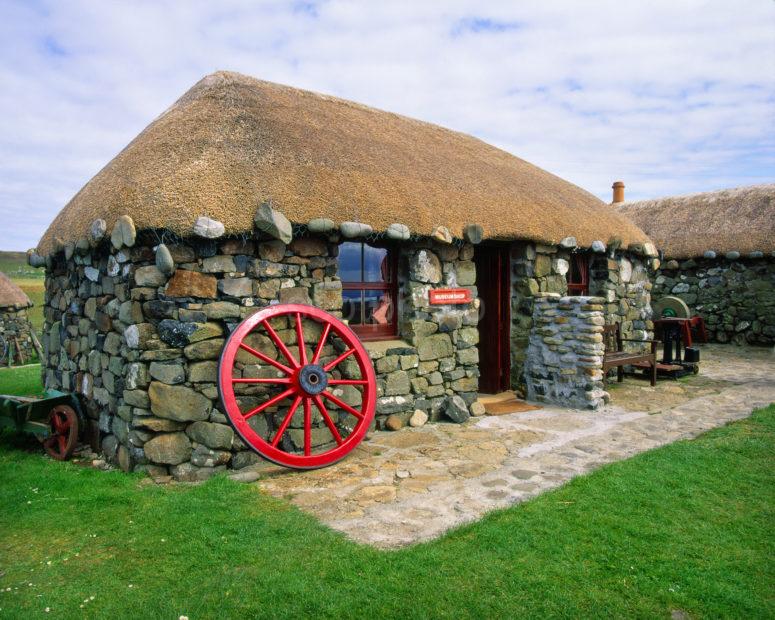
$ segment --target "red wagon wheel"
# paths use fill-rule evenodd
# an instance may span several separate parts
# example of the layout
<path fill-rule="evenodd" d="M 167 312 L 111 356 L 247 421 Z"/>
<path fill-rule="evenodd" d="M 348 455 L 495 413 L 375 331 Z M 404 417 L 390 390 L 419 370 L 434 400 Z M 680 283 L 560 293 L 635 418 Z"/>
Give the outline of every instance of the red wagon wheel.
<path fill-rule="evenodd" d="M 76 412 L 69 405 L 57 405 L 50 410 L 48 421 L 51 433 L 43 442 L 44 449 L 54 460 L 67 460 L 72 454 L 76 446 L 79 432 L 79 424 Z"/>
<path fill-rule="evenodd" d="M 320 468 L 337 462 L 354 449 L 366 434 L 374 416 L 376 400 L 376 379 L 369 356 L 353 331 L 338 319 L 315 307 L 299 304 L 286 304 L 266 308 L 247 318 L 233 331 L 223 350 L 218 369 L 219 391 L 225 412 L 240 437 L 261 456 L 280 465 L 300 469 Z M 259 393 L 261 402 L 243 411 L 239 401 L 239 391 L 251 386 L 255 389 L 268 389 L 274 393 Z M 360 403 L 353 405 L 331 391 L 337 386 L 349 386 L 360 391 Z M 243 376 L 246 366 L 237 356 L 247 357 L 273 375 L 260 377 Z M 248 344 L 250 338 L 260 338 L 278 352 L 278 360 Z M 316 343 L 305 341 L 304 321 L 310 334 L 311 321 L 321 331 Z M 264 437 L 249 422 L 257 415 L 267 415 Z M 353 378 L 353 365 L 349 363 L 346 375 L 340 365 L 349 358 L 356 363 L 358 376 Z M 313 408 L 322 420 L 322 424 L 314 425 Z M 288 328 L 278 332 L 277 325 Z"/>

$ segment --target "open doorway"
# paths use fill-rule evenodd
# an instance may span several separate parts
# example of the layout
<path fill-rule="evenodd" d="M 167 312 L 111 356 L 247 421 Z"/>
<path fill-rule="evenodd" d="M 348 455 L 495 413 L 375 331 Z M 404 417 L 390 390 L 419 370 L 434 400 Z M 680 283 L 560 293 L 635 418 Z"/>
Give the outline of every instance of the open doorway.
<path fill-rule="evenodd" d="M 483 308 L 479 324 L 479 367 L 481 375 L 479 381 L 479 392 L 493 394 L 510 389 L 510 296 L 511 288 L 509 247 L 499 245 L 481 245 L 476 248 L 474 260 L 476 266 L 478 295 Z"/>

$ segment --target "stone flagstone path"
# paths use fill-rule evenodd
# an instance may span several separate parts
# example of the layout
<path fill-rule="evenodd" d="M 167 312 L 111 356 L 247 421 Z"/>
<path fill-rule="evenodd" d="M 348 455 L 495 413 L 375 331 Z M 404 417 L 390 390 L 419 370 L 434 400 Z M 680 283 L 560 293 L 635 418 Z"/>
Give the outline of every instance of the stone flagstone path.
<path fill-rule="evenodd" d="M 261 478 L 257 483 L 266 493 L 285 498 L 356 541 L 384 548 L 398 547 L 437 537 L 448 529 L 476 519 L 491 510 L 518 503 L 604 465 L 678 440 L 693 438 L 707 430 L 749 416 L 753 409 L 775 402 L 775 353 L 771 350 L 708 345 L 702 348 L 701 375 L 681 381 L 662 380 L 652 389 L 645 381 L 630 379 L 612 389 L 612 404 L 593 412 L 548 407 L 537 411 L 471 419 L 464 425 L 442 424 L 377 433 L 340 464 L 321 470 L 294 472 L 266 466 L 234 474 L 235 479 Z"/>

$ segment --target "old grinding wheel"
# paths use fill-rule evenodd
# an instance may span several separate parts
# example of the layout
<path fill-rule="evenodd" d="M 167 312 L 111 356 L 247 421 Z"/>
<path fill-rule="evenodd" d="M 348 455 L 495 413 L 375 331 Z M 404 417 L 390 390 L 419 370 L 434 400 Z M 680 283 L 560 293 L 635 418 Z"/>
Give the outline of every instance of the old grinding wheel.
<path fill-rule="evenodd" d="M 655 318 L 691 318 L 692 314 L 687 304 L 681 298 L 674 296 L 665 296 L 652 305 L 653 314 Z"/>
<path fill-rule="evenodd" d="M 43 442 L 44 449 L 53 459 L 62 461 L 68 459 L 72 454 L 77 444 L 79 429 L 78 417 L 74 409 L 67 405 L 57 405 L 50 410 L 48 421 L 51 433 Z"/>
<path fill-rule="evenodd" d="M 370 358 L 354 332 L 340 320 L 315 307 L 301 304 L 288 304 L 268 307 L 245 319 L 232 333 L 223 349 L 218 368 L 219 391 L 224 410 L 233 427 L 245 443 L 261 456 L 277 464 L 296 469 L 314 469 L 333 464 L 343 458 L 358 445 L 366 434 L 374 417 L 376 402 L 376 378 Z M 341 391 L 349 388 L 351 399 L 360 402 L 348 403 Z"/>

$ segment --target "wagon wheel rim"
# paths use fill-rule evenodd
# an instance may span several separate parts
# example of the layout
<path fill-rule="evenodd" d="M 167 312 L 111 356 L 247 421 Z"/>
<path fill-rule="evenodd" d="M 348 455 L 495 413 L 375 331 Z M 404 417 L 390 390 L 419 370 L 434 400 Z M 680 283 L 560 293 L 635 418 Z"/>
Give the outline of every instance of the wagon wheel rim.
<path fill-rule="evenodd" d="M 312 469 L 328 466 L 342 459 L 358 445 L 368 431 L 374 416 L 376 401 L 376 379 L 369 356 L 355 333 L 343 322 L 318 308 L 301 304 L 286 304 L 266 308 L 248 317 L 231 334 L 222 352 L 218 372 L 219 391 L 224 412 L 237 433 L 248 446 L 263 457 L 277 464 L 297 469 Z M 240 384 L 267 384 L 280 391 L 249 410 L 241 411 L 234 388 Z M 272 366 L 279 376 L 275 378 L 256 378 L 234 377 L 236 358 L 241 350 L 263 366 Z M 273 427 L 266 440 L 250 426 L 249 420 L 258 415 L 265 415 L 277 406 L 275 416 L 279 423 Z M 256 332 L 267 334 L 277 350 L 277 360 L 245 344 L 246 338 Z M 297 354 L 293 354 L 269 321 L 285 316 L 295 334 Z M 332 448 L 315 448 L 312 437 L 314 412 L 318 412 L 323 424 L 318 429 L 326 428 L 331 437 Z M 303 441 L 297 452 L 287 449 L 292 421 L 297 414 L 302 418 Z M 361 392 L 361 405 L 351 405 L 333 392 L 337 386 L 350 385 Z M 305 342 L 304 320 L 316 322 L 323 328 L 317 343 Z M 360 376 L 356 379 L 338 377 L 341 363 L 351 358 L 357 365 Z M 336 337 L 344 346 L 344 351 L 336 351 L 333 359 L 323 358 L 324 349 Z M 345 411 L 347 419 L 355 422 L 351 429 L 337 423 L 335 418 Z"/>
<path fill-rule="evenodd" d="M 71 456 L 77 444 L 79 428 L 77 413 L 69 405 L 57 405 L 50 410 L 48 417 L 48 422 L 50 434 L 43 442 L 44 449 L 54 460 L 66 460 Z"/>

